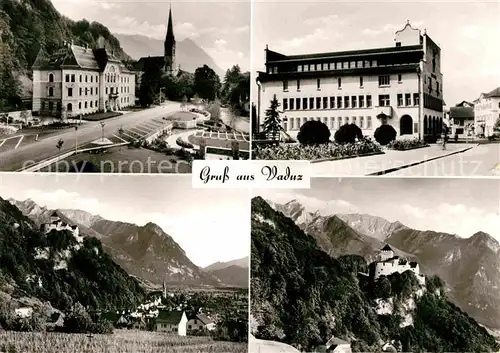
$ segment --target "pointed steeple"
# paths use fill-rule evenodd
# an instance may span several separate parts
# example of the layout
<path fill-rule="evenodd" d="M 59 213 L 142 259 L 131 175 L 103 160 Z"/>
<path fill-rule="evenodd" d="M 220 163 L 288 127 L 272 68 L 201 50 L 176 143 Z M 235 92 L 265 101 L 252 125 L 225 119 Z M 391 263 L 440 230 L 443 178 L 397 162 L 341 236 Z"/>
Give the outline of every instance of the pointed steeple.
<path fill-rule="evenodd" d="M 176 43 L 173 29 L 173 25 L 171 5 L 170 4 L 166 36 L 164 44 L 164 48 L 165 66 L 167 72 L 172 73 L 175 67 L 175 51 Z"/>

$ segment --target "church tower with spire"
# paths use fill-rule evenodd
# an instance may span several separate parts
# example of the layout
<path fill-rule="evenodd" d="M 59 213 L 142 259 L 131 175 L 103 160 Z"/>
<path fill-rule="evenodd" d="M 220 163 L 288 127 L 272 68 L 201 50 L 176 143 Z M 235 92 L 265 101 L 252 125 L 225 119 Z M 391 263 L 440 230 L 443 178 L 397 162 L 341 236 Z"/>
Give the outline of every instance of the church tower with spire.
<path fill-rule="evenodd" d="M 165 71 L 170 74 L 174 74 L 176 70 L 175 65 L 175 55 L 176 43 L 173 30 L 173 26 L 171 6 L 170 4 L 167 31 L 167 32 L 164 44 Z"/>

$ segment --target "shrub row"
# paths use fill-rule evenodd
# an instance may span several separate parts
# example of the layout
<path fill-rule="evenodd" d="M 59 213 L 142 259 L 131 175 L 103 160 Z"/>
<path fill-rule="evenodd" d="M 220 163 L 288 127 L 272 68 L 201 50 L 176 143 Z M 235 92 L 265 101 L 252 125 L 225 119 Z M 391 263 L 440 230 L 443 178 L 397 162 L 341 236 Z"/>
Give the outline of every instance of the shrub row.
<path fill-rule="evenodd" d="M 300 128 L 297 138 L 300 143 L 304 145 L 319 144 L 329 143 L 331 133 L 327 125 L 320 121 L 312 120 L 304 123 Z M 362 130 L 355 124 L 346 124 L 342 126 L 335 132 L 334 139 L 337 144 L 351 144 L 362 140 L 363 138 Z M 395 129 L 389 125 L 382 125 L 376 129 L 374 136 L 377 142 L 382 145 L 386 145 L 395 139 L 397 134 Z"/>
<path fill-rule="evenodd" d="M 359 142 L 343 144 L 331 143 L 312 145 L 282 144 L 278 146 L 273 146 L 257 147 L 253 153 L 254 159 L 265 160 L 315 160 L 328 158 L 339 159 L 374 153 L 383 153 L 380 145 L 368 139 L 361 139 Z"/>
<path fill-rule="evenodd" d="M 405 139 L 403 140 L 395 140 L 390 142 L 387 146 L 390 149 L 403 151 L 418 148 L 424 147 L 428 147 L 430 145 L 424 141 L 416 139 Z"/>
<path fill-rule="evenodd" d="M 195 147 L 192 144 L 188 142 L 183 140 L 180 137 L 176 139 L 176 143 L 180 146 L 184 148 L 187 148 L 191 149 Z"/>

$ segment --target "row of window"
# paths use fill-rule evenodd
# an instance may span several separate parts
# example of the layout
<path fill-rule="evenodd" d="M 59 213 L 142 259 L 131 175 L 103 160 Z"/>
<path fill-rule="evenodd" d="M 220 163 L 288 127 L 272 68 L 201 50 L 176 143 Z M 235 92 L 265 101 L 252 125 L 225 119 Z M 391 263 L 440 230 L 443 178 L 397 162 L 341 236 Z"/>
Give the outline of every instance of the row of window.
<path fill-rule="evenodd" d="M 316 97 L 290 98 L 283 98 L 282 110 L 300 110 L 323 109 L 338 109 L 361 108 L 372 108 L 372 95 L 360 95 L 358 96 L 344 96 Z M 408 106 L 419 106 L 419 94 L 416 93 L 397 94 L 398 104 L 399 107 Z M 378 106 L 390 106 L 390 95 L 378 95 Z"/>
<path fill-rule="evenodd" d="M 85 76 L 81 75 L 79 75 L 79 80 L 80 84 L 84 80 L 86 82 L 94 82 L 98 83 L 98 75 L 90 74 L 86 74 Z M 76 83 L 76 75 L 74 74 L 66 74 L 65 77 L 65 82 L 69 83 L 70 82 L 74 83 L 75 81 Z M 54 82 L 54 74 L 50 72 L 49 77 L 49 82 Z"/>
<path fill-rule="evenodd" d="M 390 86 L 391 82 L 391 75 L 382 75 L 378 77 L 378 83 L 380 87 Z M 283 91 L 288 91 L 289 87 L 289 82 L 285 79 L 283 82 Z M 322 81 L 319 77 L 316 81 L 316 86 L 317 90 L 321 90 Z M 364 87 L 364 77 L 360 75 L 359 80 L 359 87 L 362 88 Z M 342 88 L 342 78 L 338 76 L 337 81 L 337 86 L 339 89 Z M 296 87 L 297 91 L 300 91 L 301 84 L 301 80 L 299 78 L 296 82 Z M 398 74 L 398 83 L 402 83 L 402 74 Z"/>
<path fill-rule="evenodd" d="M 98 95 L 98 87 L 95 87 L 95 91 L 93 86 L 89 88 L 87 87 L 83 90 L 82 86 L 79 89 L 79 96 L 84 96 L 82 95 L 88 96 L 90 91 L 90 95 Z M 130 93 L 130 87 L 125 87 L 121 86 L 120 88 L 120 92 L 123 93 Z M 54 88 L 49 86 L 48 91 L 48 97 L 53 97 L 54 95 Z M 67 96 L 69 97 L 73 97 L 73 88 L 68 86 L 67 91 Z M 118 87 L 109 87 L 109 91 L 111 94 L 116 93 L 118 93 Z M 108 87 L 106 87 L 106 94 L 108 94 Z"/>
<path fill-rule="evenodd" d="M 362 68 L 377 67 L 377 60 L 359 60 L 357 61 L 342 61 L 317 63 L 301 64 L 297 65 L 297 72 L 305 72 L 319 71 L 338 70 L 345 69 Z M 278 74 L 278 66 L 270 66 L 268 69 L 268 73 L 274 74 Z"/>
<path fill-rule="evenodd" d="M 130 83 L 130 77 L 126 76 L 127 77 L 116 75 L 118 74 L 111 73 L 113 74 L 107 73 L 105 75 L 106 82 L 109 83 L 116 83 L 118 78 L 118 81 L 121 83 Z"/>
<path fill-rule="evenodd" d="M 304 123 L 308 121 L 315 120 L 320 121 L 327 125 L 329 129 L 339 129 L 342 125 L 352 123 L 357 125 L 362 129 L 372 129 L 372 117 L 370 116 L 365 117 L 363 116 L 358 117 L 354 116 L 352 117 L 324 117 L 322 118 L 318 117 L 314 118 L 310 117 L 296 117 L 288 118 L 286 122 L 285 130 L 298 130 Z"/>
<path fill-rule="evenodd" d="M 78 108 L 82 110 L 82 105 L 84 109 L 98 107 L 98 100 L 94 100 L 96 101 L 92 101 L 78 102 Z M 130 103 L 130 101 L 129 97 L 121 97 L 120 102 L 123 103 Z M 48 103 L 48 108 L 51 112 L 54 108 L 54 102 L 50 101 Z M 72 103 L 68 103 L 66 107 L 67 111 L 72 111 L 73 107 Z M 42 102 L 42 110 L 43 110 L 45 106 L 45 102 Z"/>
<path fill-rule="evenodd" d="M 483 110 L 492 109 L 493 107 L 493 102 L 489 101 L 491 102 L 482 103 L 478 104 L 475 105 L 475 110 Z M 498 104 L 498 108 L 500 109 L 500 101 Z"/>
<path fill-rule="evenodd" d="M 105 78 L 107 83 L 113 83 L 117 82 L 117 77 L 121 83 L 130 83 L 130 77 L 118 76 L 115 74 L 105 74 Z M 94 82 L 98 83 L 98 75 L 88 74 L 84 76 L 79 74 L 79 82 L 88 82 L 92 83 Z M 76 83 L 76 74 L 65 74 L 65 82 L 70 83 L 68 82 Z M 49 82 L 54 82 L 55 77 L 53 73 L 49 73 Z"/>

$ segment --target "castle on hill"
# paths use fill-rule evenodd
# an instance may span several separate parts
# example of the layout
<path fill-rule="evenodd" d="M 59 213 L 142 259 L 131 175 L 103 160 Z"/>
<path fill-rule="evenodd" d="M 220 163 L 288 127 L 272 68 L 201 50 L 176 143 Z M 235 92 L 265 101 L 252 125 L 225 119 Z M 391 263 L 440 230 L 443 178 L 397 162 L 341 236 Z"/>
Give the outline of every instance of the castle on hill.
<path fill-rule="evenodd" d="M 45 223 L 41 225 L 41 230 L 47 234 L 53 230 L 58 231 L 63 231 L 65 230 L 70 231 L 78 242 L 83 242 L 83 237 L 79 235 L 79 230 L 78 226 L 74 225 L 70 225 L 62 221 L 60 217 L 58 216 L 56 212 L 53 212 L 50 217 L 50 223 Z"/>
<path fill-rule="evenodd" d="M 389 245 L 385 245 L 381 250 L 378 261 L 375 262 L 375 267 L 374 280 L 382 276 L 388 276 L 394 273 L 402 273 L 408 271 L 408 270 L 413 272 L 421 285 L 425 285 L 425 275 L 420 272 L 419 264 L 416 262 L 410 262 L 406 257 L 395 256 L 393 249 Z"/>

